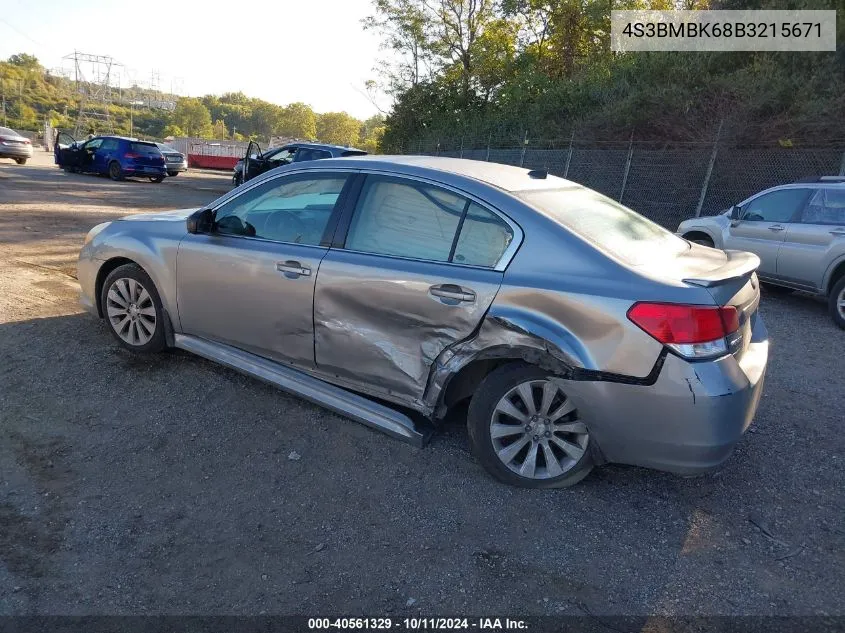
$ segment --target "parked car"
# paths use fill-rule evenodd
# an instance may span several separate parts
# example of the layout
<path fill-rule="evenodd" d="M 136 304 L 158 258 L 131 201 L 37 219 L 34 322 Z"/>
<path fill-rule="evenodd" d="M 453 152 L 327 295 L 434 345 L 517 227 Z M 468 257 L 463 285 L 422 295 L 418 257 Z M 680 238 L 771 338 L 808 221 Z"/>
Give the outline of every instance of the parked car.
<path fill-rule="evenodd" d="M 28 159 L 33 156 L 32 142 L 9 127 L 0 127 L 0 158 L 10 158 L 16 161 L 17 164 L 22 165 L 26 163 Z"/>
<path fill-rule="evenodd" d="M 233 183 L 236 187 L 244 182 L 270 170 L 291 163 L 332 158 L 367 155 L 366 151 L 344 146 L 315 143 L 294 143 L 270 149 L 263 152 L 258 144 L 250 141 L 244 158 L 238 161 L 233 170 Z"/>
<path fill-rule="evenodd" d="M 177 176 L 180 172 L 184 172 L 188 170 L 188 163 L 185 155 L 169 145 L 162 143 L 155 143 L 164 157 L 168 176 L 173 177 Z"/>
<path fill-rule="evenodd" d="M 77 141 L 67 133 L 61 132 L 57 136 L 54 146 L 55 163 L 67 171 L 106 174 L 114 180 L 122 180 L 128 177 L 145 177 L 156 183 L 161 183 L 167 174 L 164 158 L 154 142 L 141 141 L 137 139 L 115 136 L 97 136 L 83 142 Z"/>
<path fill-rule="evenodd" d="M 821 177 L 767 189 L 752 196 L 715 216 L 689 219 L 679 225 L 678 234 L 689 240 L 711 247 L 749 251 L 759 256 L 761 263 L 758 273 L 761 280 L 778 288 L 804 291 L 827 298 L 831 317 L 840 327 L 845 328 L 845 177 Z"/>
<path fill-rule="evenodd" d="M 690 243 L 594 191 L 542 172 L 483 162 L 424 156 L 370 156 L 294 163 L 264 175 L 200 209 L 136 215 L 98 225 L 88 233 L 77 264 L 83 306 L 104 319 L 120 346 L 143 353 L 178 347 L 262 379 L 330 409 L 421 446 L 428 432 L 420 417 L 436 422 L 464 401 L 469 403 L 467 423 L 472 452 L 492 475 L 509 484 L 540 488 L 575 484 L 597 463 L 621 462 L 681 473 L 701 473 L 722 464 L 752 420 L 760 397 L 768 354 L 768 334 L 758 311 L 757 255 L 735 251 L 720 251 Z"/>

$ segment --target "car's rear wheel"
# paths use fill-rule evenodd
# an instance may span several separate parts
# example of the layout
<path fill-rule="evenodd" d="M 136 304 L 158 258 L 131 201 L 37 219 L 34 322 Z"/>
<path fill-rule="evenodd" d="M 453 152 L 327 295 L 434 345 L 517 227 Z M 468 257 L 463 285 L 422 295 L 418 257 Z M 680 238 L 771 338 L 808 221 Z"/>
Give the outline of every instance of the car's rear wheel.
<path fill-rule="evenodd" d="M 692 233 L 684 236 L 684 238 L 694 243 L 705 246 L 713 248 L 714 246 L 714 241 L 708 236 L 704 234 L 700 233 Z"/>
<path fill-rule="evenodd" d="M 117 268 L 108 275 L 102 287 L 101 302 L 102 310 L 112 334 L 123 347 L 138 352 L 158 352 L 166 347 L 163 312 L 161 301 L 154 284 L 147 273 L 136 264 L 127 264 Z"/>
<path fill-rule="evenodd" d="M 120 181 L 124 179 L 123 173 L 120 164 L 116 161 L 112 161 L 109 165 L 108 169 L 108 173 L 110 178 L 115 181 Z"/>
<path fill-rule="evenodd" d="M 22 165 L 26 164 L 27 160 L 27 158 L 15 158 L 16 162 L 18 165 Z"/>
<path fill-rule="evenodd" d="M 567 487 L 576 484 L 588 474 L 594 465 L 590 451 L 590 434 L 573 403 L 549 373 L 538 367 L 522 363 L 512 363 L 497 368 L 486 377 L 475 394 L 470 404 L 467 424 L 472 452 L 490 474 L 508 484 L 529 488 Z"/>
<path fill-rule="evenodd" d="M 830 312 L 835 323 L 841 328 L 845 329 L 845 276 L 844 274 L 833 287 L 828 299 Z"/>
<path fill-rule="evenodd" d="M 164 176 L 155 176 L 149 178 L 151 182 L 156 183 L 160 183 L 164 180 Z"/>

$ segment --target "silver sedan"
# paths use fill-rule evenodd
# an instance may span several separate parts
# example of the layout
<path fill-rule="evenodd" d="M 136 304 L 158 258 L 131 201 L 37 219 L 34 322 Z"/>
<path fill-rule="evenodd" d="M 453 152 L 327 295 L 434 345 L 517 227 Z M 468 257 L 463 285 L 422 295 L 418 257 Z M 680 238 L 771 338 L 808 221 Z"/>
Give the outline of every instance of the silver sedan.
<path fill-rule="evenodd" d="M 140 353 L 179 347 L 269 382 L 348 417 L 420 446 L 451 409 L 468 402 L 467 427 L 474 456 L 494 477 L 511 484 L 535 488 L 569 486 L 581 480 L 597 464 L 616 461 L 680 473 L 699 473 L 721 465 L 751 422 L 760 397 L 768 354 L 768 335 L 758 311 L 757 257 L 748 253 L 719 251 L 687 242 L 594 191 L 538 171 L 460 159 L 371 156 L 297 163 L 265 173 L 203 208 L 133 216 L 94 227 L 86 238 L 77 267 L 84 307 L 105 320 L 119 345 Z"/>

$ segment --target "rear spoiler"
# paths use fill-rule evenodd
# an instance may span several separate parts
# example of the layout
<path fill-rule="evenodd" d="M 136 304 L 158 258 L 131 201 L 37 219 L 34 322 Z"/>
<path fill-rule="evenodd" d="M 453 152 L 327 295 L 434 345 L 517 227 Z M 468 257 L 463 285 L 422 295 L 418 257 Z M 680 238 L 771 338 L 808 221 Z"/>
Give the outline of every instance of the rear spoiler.
<path fill-rule="evenodd" d="M 731 250 L 725 252 L 728 260 L 724 265 L 714 270 L 696 277 L 683 279 L 683 283 L 704 287 L 710 287 L 720 285 L 729 281 L 746 277 L 750 277 L 759 266 L 761 262 L 757 255 L 748 252 Z"/>

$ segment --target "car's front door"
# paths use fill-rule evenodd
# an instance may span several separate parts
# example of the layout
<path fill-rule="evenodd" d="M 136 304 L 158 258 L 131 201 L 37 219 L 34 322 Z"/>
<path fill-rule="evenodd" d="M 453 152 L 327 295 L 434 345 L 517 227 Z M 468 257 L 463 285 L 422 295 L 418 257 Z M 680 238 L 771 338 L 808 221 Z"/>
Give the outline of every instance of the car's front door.
<path fill-rule="evenodd" d="M 790 224 L 778 257 L 777 270 L 779 277 L 786 281 L 815 290 L 822 287 L 825 273 L 835 258 L 845 252 L 845 190 L 838 188 L 820 188 L 813 193 L 802 213 L 799 221 Z"/>
<path fill-rule="evenodd" d="M 54 158 L 57 165 L 67 168 L 78 167 L 78 152 L 75 139 L 69 134 L 64 132 L 59 132 L 54 142 Z"/>
<path fill-rule="evenodd" d="M 314 305 L 316 362 L 318 370 L 391 399 L 412 403 L 421 400 L 434 359 L 449 345 L 473 335 L 501 285 L 505 257 L 509 257 L 517 230 L 505 219 L 462 194 L 422 180 L 367 175 L 354 208 L 348 205 L 332 248 L 323 260 L 317 280 Z"/>
<path fill-rule="evenodd" d="M 269 358 L 308 367 L 314 365 L 313 298 L 315 281 L 335 224 L 335 207 L 349 176 L 342 172 L 288 174 L 268 180 L 230 199 L 214 210 L 213 230 L 206 234 L 189 234 L 181 241 L 177 262 L 177 301 L 182 333 L 226 343 Z"/>
<path fill-rule="evenodd" d="M 95 171 L 95 162 L 96 154 L 105 139 L 99 138 L 94 138 L 84 143 L 81 147 L 79 153 L 80 168 L 85 172 Z"/>
<path fill-rule="evenodd" d="M 758 272 L 764 277 L 777 278 L 777 263 L 778 253 L 783 242 L 790 222 L 795 218 L 804 206 L 809 194 L 809 188 L 786 188 L 765 193 L 752 199 L 740 208 L 740 219 L 731 221 L 724 240 L 724 249 L 749 251 L 759 255 L 761 262 Z"/>

